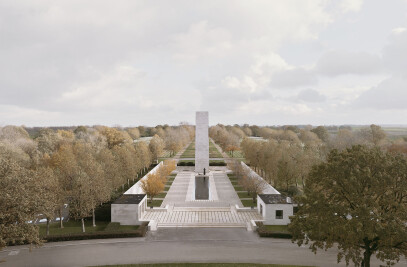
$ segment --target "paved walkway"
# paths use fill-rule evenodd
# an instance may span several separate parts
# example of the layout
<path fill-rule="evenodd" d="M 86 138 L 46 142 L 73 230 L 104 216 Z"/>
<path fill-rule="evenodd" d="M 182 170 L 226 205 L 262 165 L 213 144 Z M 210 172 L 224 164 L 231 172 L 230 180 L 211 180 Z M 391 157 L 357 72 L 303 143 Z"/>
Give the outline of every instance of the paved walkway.
<path fill-rule="evenodd" d="M 211 172 L 216 190 L 217 195 L 216 200 L 199 200 L 191 201 L 191 197 L 188 197 L 188 193 L 191 193 L 191 184 L 193 184 L 194 172 L 187 171 L 183 171 L 178 173 L 173 182 L 161 206 L 162 207 L 168 205 L 176 207 L 224 207 L 228 208 L 232 205 L 239 205 L 239 207 L 243 207 L 243 206 L 231 183 L 229 179 L 224 171 L 215 171 Z"/>

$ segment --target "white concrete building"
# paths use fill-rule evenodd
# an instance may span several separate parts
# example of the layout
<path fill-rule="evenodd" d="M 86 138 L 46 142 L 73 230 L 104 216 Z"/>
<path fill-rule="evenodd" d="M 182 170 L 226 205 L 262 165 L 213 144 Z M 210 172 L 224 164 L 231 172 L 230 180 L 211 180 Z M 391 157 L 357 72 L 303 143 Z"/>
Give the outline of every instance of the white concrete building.
<path fill-rule="evenodd" d="M 264 225 L 286 225 L 290 223 L 289 217 L 294 215 L 297 208 L 297 204 L 293 203 L 290 197 L 286 197 L 280 194 L 259 194 L 257 197 L 257 207 L 259 212 L 262 216 L 264 220 Z"/>
<path fill-rule="evenodd" d="M 111 222 L 118 222 L 122 225 L 141 225 L 140 219 L 147 208 L 147 198 L 146 194 L 124 194 L 111 205 Z"/>

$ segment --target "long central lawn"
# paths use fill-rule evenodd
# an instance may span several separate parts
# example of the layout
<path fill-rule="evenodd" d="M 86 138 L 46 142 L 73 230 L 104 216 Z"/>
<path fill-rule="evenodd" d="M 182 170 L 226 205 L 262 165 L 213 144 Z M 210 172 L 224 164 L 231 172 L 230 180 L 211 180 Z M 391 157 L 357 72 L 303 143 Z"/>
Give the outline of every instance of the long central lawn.
<path fill-rule="evenodd" d="M 298 265 L 291 265 L 269 264 L 264 264 L 244 263 L 166 263 L 162 264 L 139 264 L 117 265 L 105 265 L 100 267 L 167 267 L 165 266 L 172 267 L 187 267 L 191 266 L 202 267 L 262 267 L 266 266 L 275 267 L 306 267 L 308 266 Z"/>
<path fill-rule="evenodd" d="M 187 148 L 184 152 L 180 157 L 181 158 L 194 158 L 195 156 L 195 142 L 192 142 Z"/>
<path fill-rule="evenodd" d="M 222 154 L 220 153 L 216 147 L 212 142 L 210 139 L 209 144 L 209 157 L 212 158 L 223 158 Z"/>

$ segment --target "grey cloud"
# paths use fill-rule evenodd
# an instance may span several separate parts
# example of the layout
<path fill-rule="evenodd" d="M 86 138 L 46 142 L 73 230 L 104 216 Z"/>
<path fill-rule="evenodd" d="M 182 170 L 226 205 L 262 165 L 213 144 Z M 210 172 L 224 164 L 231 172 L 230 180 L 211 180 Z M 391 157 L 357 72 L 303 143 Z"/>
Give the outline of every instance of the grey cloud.
<path fill-rule="evenodd" d="M 300 86 L 304 86 L 315 85 L 318 81 L 316 76 L 314 72 L 307 70 L 303 68 L 297 68 L 289 70 L 281 71 L 274 73 L 272 79 L 270 85 L 277 88 L 292 88 Z"/>
<path fill-rule="evenodd" d="M 395 76 L 381 82 L 378 86 L 374 87 L 369 90 L 365 92 L 357 98 L 353 104 L 353 108 L 366 108 L 384 110 L 407 110 L 407 77 Z"/>
<path fill-rule="evenodd" d="M 317 91 L 313 89 L 305 89 L 300 92 L 296 98 L 297 99 L 301 100 L 301 101 L 313 103 L 324 102 L 326 99 L 326 97 Z"/>
<path fill-rule="evenodd" d="M 406 75 L 407 73 L 407 32 L 403 32 L 392 37 L 389 44 L 384 48 L 383 53 L 383 59 L 385 67 L 389 70 L 397 74 L 402 74 Z"/>
<path fill-rule="evenodd" d="M 364 75 L 373 74 L 377 73 L 381 70 L 382 66 L 381 58 L 379 56 L 375 55 L 365 52 L 357 52 L 341 51 L 338 50 L 334 51 L 327 52 L 321 56 L 316 65 L 316 71 L 323 75 L 331 76 L 335 76 L 347 74 Z"/>

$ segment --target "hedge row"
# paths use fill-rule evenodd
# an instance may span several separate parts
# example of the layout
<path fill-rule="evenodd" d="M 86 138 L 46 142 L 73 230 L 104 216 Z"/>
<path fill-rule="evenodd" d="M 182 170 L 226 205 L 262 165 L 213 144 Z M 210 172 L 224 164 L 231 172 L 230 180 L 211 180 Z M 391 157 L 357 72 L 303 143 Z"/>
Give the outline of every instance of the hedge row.
<path fill-rule="evenodd" d="M 118 238 L 135 237 L 142 237 L 146 235 L 147 229 L 147 223 L 143 223 L 137 230 L 131 231 L 122 232 L 116 231 L 105 231 L 86 233 L 78 233 L 59 235 L 52 235 L 43 237 L 44 240 L 48 242 L 68 241 L 75 240 L 100 239 Z"/>
<path fill-rule="evenodd" d="M 258 222 L 256 223 L 257 227 L 257 232 L 260 237 L 279 238 L 288 239 L 292 239 L 292 235 L 290 233 L 273 231 L 267 230 L 264 226 L 262 222 Z"/>
<path fill-rule="evenodd" d="M 266 230 L 263 228 L 259 228 L 258 230 L 257 228 L 258 235 L 261 237 L 279 238 L 287 239 L 291 239 L 292 237 L 292 235 L 288 233 L 278 232 L 270 231 Z"/>
<path fill-rule="evenodd" d="M 195 163 L 193 162 L 180 162 L 176 165 L 179 166 L 195 166 Z"/>
<path fill-rule="evenodd" d="M 211 162 L 210 161 L 209 166 L 226 166 L 226 163 L 224 162 Z"/>
<path fill-rule="evenodd" d="M 176 165 L 179 166 L 195 166 L 195 162 L 180 162 Z M 209 166 L 226 166 L 226 163 L 224 162 L 211 162 L 210 161 Z"/>

